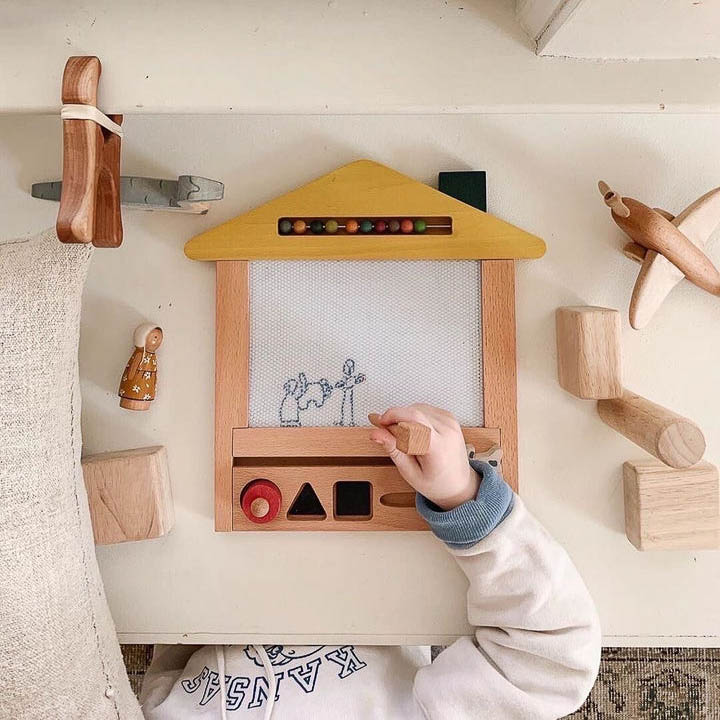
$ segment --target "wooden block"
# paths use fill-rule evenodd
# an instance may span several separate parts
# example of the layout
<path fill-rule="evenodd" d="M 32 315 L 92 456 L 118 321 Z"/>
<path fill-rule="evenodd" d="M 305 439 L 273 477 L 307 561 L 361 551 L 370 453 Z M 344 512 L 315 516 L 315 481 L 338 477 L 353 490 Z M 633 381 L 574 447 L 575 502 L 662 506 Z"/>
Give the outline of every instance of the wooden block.
<path fill-rule="evenodd" d="M 406 454 L 418 456 L 426 454 L 429 450 L 431 431 L 430 426 L 415 422 L 401 422 L 387 426 L 383 426 L 380 422 L 380 414 L 376 413 L 369 413 L 368 419 L 372 425 L 386 429 L 395 437 L 397 449 Z"/>
<path fill-rule="evenodd" d="M 720 487 L 717 468 L 709 463 L 703 461 L 691 469 L 679 470 L 670 468 L 655 459 L 636 462 L 625 462 L 624 470 L 625 527 L 628 539 L 640 550 L 667 549 L 682 549 L 691 550 L 720 548 Z"/>
<path fill-rule="evenodd" d="M 166 447 L 156 446 L 94 455 L 83 458 L 82 464 L 95 540 L 95 544 L 109 544 L 160 537 L 170 531 L 174 524 L 174 512 L 168 468 Z"/>
<path fill-rule="evenodd" d="M 559 307 L 556 312 L 558 372 L 559 383 L 564 389 L 580 398 L 593 399 L 615 398 L 622 395 L 620 343 L 620 315 L 617 310 L 589 306 Z"/>
<path fill-rule="evenodd" d="M 625 389 L 621 397 L 599 400 L 597 405 L 598 413 L 605 423 L 653 455 L 667 465 L 676 468 L 686 468 L 694 465 L 702 459 L 706 445 L 704 436 L 700 428 L 692 421 Z"/>

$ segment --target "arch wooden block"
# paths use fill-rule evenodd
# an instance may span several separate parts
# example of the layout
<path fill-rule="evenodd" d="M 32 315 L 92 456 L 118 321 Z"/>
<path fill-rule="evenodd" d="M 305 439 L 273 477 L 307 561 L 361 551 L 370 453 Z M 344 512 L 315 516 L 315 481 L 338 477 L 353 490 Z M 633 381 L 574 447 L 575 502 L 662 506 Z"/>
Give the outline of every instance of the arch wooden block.
<path fill-rule="evenodd" d="M 617 310 L 591 306 L 559 307 L 556 312 L 556 329 L 559 384 L 566 390 L 579 398 L 590 399 L 616 398 L 622 395 L 620 336 L 621 330 L 620 315 Z"/>
<path fill-rule="evenodd" d="M 626 462 L 623 469 L 624 475 L 625 525 L 627 538 L 639 550 L 682 549 L 691 550 L 720 548 L 720 485 L 717 468 L 704 461 L 689 469 L 679 470 L 670 468 L 656 460 L 649 459 L 637 462 Z"/>
<path fill-rule="evenodd" d="M 96 544 L 109 544 L 154 538 L 167 534 L 173 528 L 175 518 L 169 477 L 166 447 L 160 446 L 150 447 L 91 455 L 83 458 L 82 464 L 94 536 Z"/>

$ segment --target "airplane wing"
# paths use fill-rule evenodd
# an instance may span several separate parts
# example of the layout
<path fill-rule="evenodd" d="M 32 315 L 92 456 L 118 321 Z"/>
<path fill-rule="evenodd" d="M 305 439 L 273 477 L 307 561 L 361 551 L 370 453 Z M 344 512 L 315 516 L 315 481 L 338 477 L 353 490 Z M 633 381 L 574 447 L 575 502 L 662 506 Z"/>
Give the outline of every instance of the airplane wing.
<path fill-rule="evenodd" d="M 632 293 L 629 313 L 631 326 L 637 330 L 645 327 L 672 289 L 684 278 L 684 274 L 661 254 L 648 249 Z M 668 213 L 660 212 L 665 216 L 698 247 L 703 250 L 708 239 L 720 223 L 720 187 L 710 191 L 694 202 L 673 219 Z"/>

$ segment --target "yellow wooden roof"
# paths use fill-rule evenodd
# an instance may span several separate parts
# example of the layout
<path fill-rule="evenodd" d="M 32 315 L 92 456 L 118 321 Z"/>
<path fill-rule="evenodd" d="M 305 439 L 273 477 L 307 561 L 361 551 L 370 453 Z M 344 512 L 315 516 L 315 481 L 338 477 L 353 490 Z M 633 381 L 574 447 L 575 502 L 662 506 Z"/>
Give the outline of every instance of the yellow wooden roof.
<path fill-rule="evenodd" d="M 492 259 L 537 258 L 544 254 L 546 247 L 542 239 L 387 167 L 369 160 L 361 160 L 349 164 L 189 240 L 185 246 L 185 253 L 191 259 L 208 261 L 278 259 Z M 452 217 L 452 233 L 444 235 L 422 234 L 363 235 L 297 234 L 279 235 L 277 223 L 281 218 Z"/>

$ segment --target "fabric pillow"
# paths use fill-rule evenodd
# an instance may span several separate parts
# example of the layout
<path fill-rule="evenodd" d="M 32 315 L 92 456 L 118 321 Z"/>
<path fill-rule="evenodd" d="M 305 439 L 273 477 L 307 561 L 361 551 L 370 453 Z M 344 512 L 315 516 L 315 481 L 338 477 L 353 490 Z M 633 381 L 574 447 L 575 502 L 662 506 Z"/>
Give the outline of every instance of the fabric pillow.
<path fill-rule="evenodd" d="M 81 296 L 92 250 L 89 246 L 61 244 L 52 230 L 33 238 L 0 242 L 0 719 L 21 720 L 41 718 L 69 720 L 142 719 L 142 714 L 128 681 L 97 565 L 81 464 L 80 401 L 77 361 Z"/>

